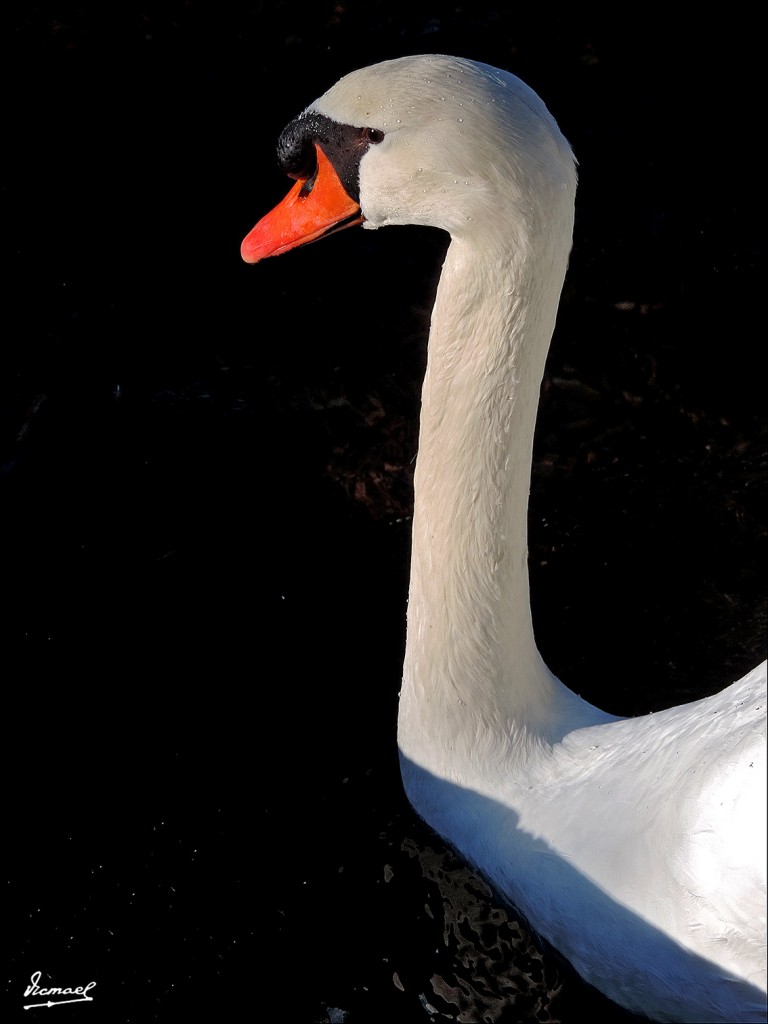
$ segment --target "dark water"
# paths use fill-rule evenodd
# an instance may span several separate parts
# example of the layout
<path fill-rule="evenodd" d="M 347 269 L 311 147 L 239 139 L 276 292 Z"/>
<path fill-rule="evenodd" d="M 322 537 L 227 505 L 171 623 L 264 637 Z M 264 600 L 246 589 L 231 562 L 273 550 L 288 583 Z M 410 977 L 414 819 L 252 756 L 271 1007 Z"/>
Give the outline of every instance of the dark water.
<path fill-rule="evenodd" d="M 239 262 L 239 239 L 286 188 L 274 167 L 273 142 L 284 123 L 347 70 L 406 52 L 455 52 L 510 68 L 539 89 L 574 145 L 582 169 L 574 255 L 542 393 L 531 502 L 531 582 L 538 641 L 549 663 L 574 689 L 613 712 L 639 713 L 713 692 L 764 656 L 765 478 L 761 240 L 755 217 L 755 95 L 748 77 L 750 27 L 721 21 L 674 36 L 667 25 L 500 13 L 490 4 L 250 5 L 230 15 L 208 2 L 14 5 L 7 168 L 10 268 L 0 386 L 6 847 L 10 854 L 6 1010 L 19 1019 L 33 971 L 64 987 L 97 982 L 93 1004 L 56 1007 L 57 1020 L 176 1021 L 201 1012 L 213 1019 L 374 1022 L 625 1020 L 532 939 L 411 813 L 398 786 L 395 728 L 408 567 L 410 484 L 427 319 L 445 240 L 417 229 L 350 233 L 252 269 Z"/>

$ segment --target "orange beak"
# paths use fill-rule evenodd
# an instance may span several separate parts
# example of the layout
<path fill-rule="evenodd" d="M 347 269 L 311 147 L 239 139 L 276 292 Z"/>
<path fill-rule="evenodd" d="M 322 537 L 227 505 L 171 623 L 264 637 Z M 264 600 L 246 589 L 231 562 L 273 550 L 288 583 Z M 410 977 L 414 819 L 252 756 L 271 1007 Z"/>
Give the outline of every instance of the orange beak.
<path fill-rule="evenodd" d="M 300 178 L 282 201 L 259 221 L 242 242 L 240 254 L 246 263 L 255 263 L 266 257 L 278 255 L 342 229 L 363 223 L 364 218 L 358 204 L 348 195 L 331 163 L 320 146 L 315 143 L 317 158 L 317 171 L 313 178 Z"/>

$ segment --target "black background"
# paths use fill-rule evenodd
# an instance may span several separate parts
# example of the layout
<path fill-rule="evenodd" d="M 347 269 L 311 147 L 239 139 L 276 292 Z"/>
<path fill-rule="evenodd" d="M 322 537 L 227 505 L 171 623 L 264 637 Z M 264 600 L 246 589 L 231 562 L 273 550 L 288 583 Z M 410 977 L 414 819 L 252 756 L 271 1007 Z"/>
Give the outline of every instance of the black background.
<path fill-rule="evenodd" d="M 233 5 L 200 3 L 8 4 L 6 44 L 6 310 L 0 381 L 0 477 L 9 919 L 7 1006 L 21 1017 L 28 977 L 38 968 L 59 986 L 97 981 L 93 1004 L 33 1011 L 63 1020 L 178 1021 L 197 1009 L 216 1019 L 323 1021 L 429 1020 L 420 993 L 448 1020 L 458 1007 L 438 1000 L 430 978 L 464 970 L 444 949 L 441 919 L 452 902 L 423 872 L 425 861 L 461 872 L 403 802 L 396 765 L 395 726 L 407 586 L 411 476 L 428 317 L 446 239 L 420 228 L 348 233 L 253 268 L 240 263 L 239 240 L 287 188 L 275 165 L 274 142 L 284 124 L 348 70 L 405 53 L 452 52 L 508 68 L 539 90 L 573 145 L 581 167 L 574 251 L 542 392 L 530 513 L 531 588 L 538 642 L 550 666 L 580 694 L 618 714 L 650 711 L 715 691 L 764 657 L 765 430 L 759 90 L 751 75 L 755 24 L 733 11 L 676 27 L 646 7 L 619 20 L 473 4 L 398 2 Z M 591 997 L 548 955 L 538 1001 L 494 1002 L 493 982 L 463 977 L 463 1020 L 580 1020 Z"/>

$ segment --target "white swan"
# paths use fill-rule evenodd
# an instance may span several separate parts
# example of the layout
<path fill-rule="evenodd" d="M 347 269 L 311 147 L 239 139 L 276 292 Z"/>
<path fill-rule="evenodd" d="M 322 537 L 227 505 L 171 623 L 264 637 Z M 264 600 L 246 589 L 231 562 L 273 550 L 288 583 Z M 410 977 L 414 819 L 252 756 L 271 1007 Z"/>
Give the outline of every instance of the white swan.
<path fill-rule="evenodd" d="M 287 126 L 278 145 L 280 164 L 297 182 L 284 201 L 257 224 L 241 245 L 243 258 L 252 263 L 358 222 L 368 229 L 395 224 L 432 225 L 452 235 L 432 316 L 417 461 L 407 642 L 398 729 L 404 785 L 416 812 L 475 866 L 588 981 L 618 1003 L 661 1022 L 765 1021 L 766 855 L 765 663 L 715 696 L 645 717 L 618 719 L 584 702 L 549 672 L 535 645 L 529 604 L 526 523 L 533 434 L 541 380 L 571 246 L 576 176 L 572 152 L 540 98 L 515 76 L 489 66 L 447 56 L 427 55 L 390 61 L 349 74 Z"/>

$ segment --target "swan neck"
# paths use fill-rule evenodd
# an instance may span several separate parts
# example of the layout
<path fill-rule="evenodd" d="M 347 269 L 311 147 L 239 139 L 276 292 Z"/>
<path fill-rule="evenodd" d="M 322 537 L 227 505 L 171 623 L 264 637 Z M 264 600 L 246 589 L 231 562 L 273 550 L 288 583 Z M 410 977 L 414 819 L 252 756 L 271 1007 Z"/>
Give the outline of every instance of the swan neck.
<path fill-rule="evenodd" d="M 568 245 L 555 254 L 540 245 L 503 251 L 454 239 L 449 247 L 434 306 L 422 400 L 421 423 L 415 482 L 411 575 L 401 714 L 401 747 L 410 731 L 460 729 L 468 707 L 480 722 L 506 723 L 503 731 L 524 723 L 527 729 L 547 726 L 544 710 L 552 704 L 553 689 L 560 686 L 543 663 L 535 643 L 530 607 L 527 561 L 527 521 L 533 440 L 541 381 L 567 262 Z M 525 255 L 540 251 L 541 260 Z"/>

